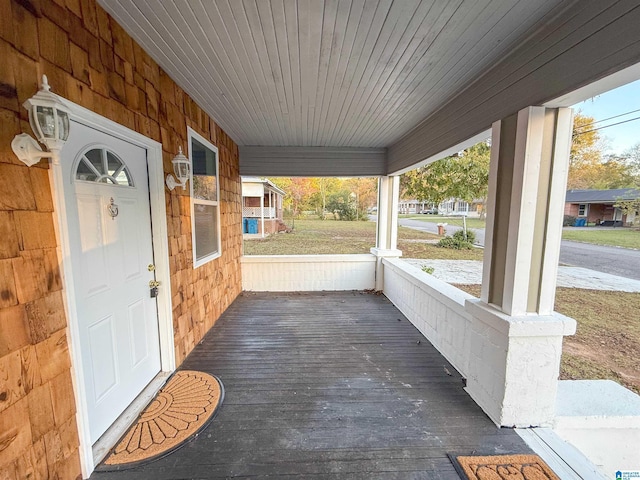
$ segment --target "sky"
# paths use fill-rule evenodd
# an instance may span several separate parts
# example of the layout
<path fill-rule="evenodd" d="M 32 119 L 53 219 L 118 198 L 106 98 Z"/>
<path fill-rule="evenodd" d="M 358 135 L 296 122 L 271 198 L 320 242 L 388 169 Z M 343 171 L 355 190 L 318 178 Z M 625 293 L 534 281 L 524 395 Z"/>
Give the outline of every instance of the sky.
<path fill-rule="evenodd" d="M 599 130 L 600 135 L 606 139 L 608 148 L 606 153 L 615 154 L 621 154 L 640 141 L 640 80 L 638 80 L 575 105 L 575 109 L 580 110 L 583 115 L 594 117 L 596 121 L 602 121 L 595 124 L 595 128 L 602 127 L 627 120 L 638 119 L 607 128 L 603 128 Z M 604 121 L 614 116 L 618 117 Z"/>

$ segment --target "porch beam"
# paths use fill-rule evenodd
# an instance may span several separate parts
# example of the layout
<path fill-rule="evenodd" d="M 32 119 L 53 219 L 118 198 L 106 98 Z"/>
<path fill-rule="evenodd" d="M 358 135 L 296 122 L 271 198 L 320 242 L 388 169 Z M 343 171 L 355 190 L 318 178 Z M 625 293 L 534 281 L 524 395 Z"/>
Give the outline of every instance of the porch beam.
<path fill-rule="evenodd" d="M 359 177 L 384 175 L 386 171 L 386 148 L 311 147 L 246 146 L 240 146 L 239 150 L 240 164 L 240 174 L 247 176 L 284 176 L 289 177 L 296 176 L 301 177 L 352 176 Z"/>
<path fill-rule="evenodd" d="M 530 105 L 542 105 L 554 100 L 554 106 L 569 106 L 578 102 L 567 94 L 640 62 L 640 45 L 637 26 L 640 22 L 640 10 L 636 2 L 603 2 L 595 0 L 567 3 L 567 8 L 535 32 L 523 43 L 459 94 L 424 119 L 422 123 L 398 141 L 389 147 L 387 174 L 397 174 L 428 159 L 437 160 L 440 153 L 488 129 L 493 122 L 507 117 Z M 589 91 L 583 99 L 594 95 Z M 557 103 L 564 96 L 564 103 Z"/>

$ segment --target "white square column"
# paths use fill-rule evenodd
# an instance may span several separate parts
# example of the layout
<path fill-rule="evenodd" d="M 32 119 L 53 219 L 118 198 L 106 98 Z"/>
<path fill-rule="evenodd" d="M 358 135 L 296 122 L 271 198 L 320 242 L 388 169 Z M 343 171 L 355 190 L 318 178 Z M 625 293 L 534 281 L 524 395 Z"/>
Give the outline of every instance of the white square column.
<path fill-rule="evenodd" d="M 378 206 L 376 240 L 376 246 L 370 250 L 372 254 L 376 256 L 377 260 L 376 265 L 376 276 L 375 287 L 377 291 L 383 290 L 383 270 L 382 259 L 386 257 L 399 257 L 403 254 L 397 247 L 398 217 L 399 189 L 399 176 L 388 176 L 384 177 L 380 177 L 378 185 Z"/>
<path fill-rule="evenodd" d="M 575 321 L 553 312 L 562 227 L 562 222 L 572 131 L 572 110 L 564 108 L 527 107 L 516 114 L 494 123 L 493 128 L 482 289 L 480 301 L 467 301 L 466 308 L 472 318 L 472 349 L 467 391 L 497 424 L 505 426 L 524 426 L 549 425 L 553 419 L 563 336 L 575 333 Z"/>

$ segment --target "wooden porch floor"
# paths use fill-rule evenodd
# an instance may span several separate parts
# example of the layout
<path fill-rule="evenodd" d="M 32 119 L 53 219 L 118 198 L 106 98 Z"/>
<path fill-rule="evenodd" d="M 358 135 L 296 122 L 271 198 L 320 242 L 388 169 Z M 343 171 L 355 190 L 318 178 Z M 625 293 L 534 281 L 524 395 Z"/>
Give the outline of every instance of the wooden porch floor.
<path fill-rule="evenodd" d="M 446 453 L 481 454 L 531 452 L 517 434 L 510 429 L 498 429 L 463 390 L 462 377 L 384 296 L 358 292 L 331 293 L 261 294 L 245 293 L 237 299 L 180 367 L 205 371 L 220 377 L 226 390 L 224 402 L 216 418 L 197 438 L 165 458 L 130 471 L 93 473 L 93 480 L 248 478 L 268 477 L 277 478 L 447 479 L 459 479 Z"/>

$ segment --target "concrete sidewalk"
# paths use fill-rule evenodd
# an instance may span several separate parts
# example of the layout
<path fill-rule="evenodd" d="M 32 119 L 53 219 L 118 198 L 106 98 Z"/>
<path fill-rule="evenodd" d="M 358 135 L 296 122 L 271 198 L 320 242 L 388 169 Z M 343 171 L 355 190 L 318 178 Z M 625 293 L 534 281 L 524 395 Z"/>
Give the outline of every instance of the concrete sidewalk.
<path fill-rule="evenodd" d="M 640 281 L 613 275 L 579 267 L 559 266 L 557 286 L 562 287 L 629 292 L 640 292 Z M 461 284 L 482 284 L 482 261 L 462 260 L 437 260 L 401 258 L 405 261 L 419 268 L 425 266 L 434 268 L 433 276 L 448 283 Z"/>

